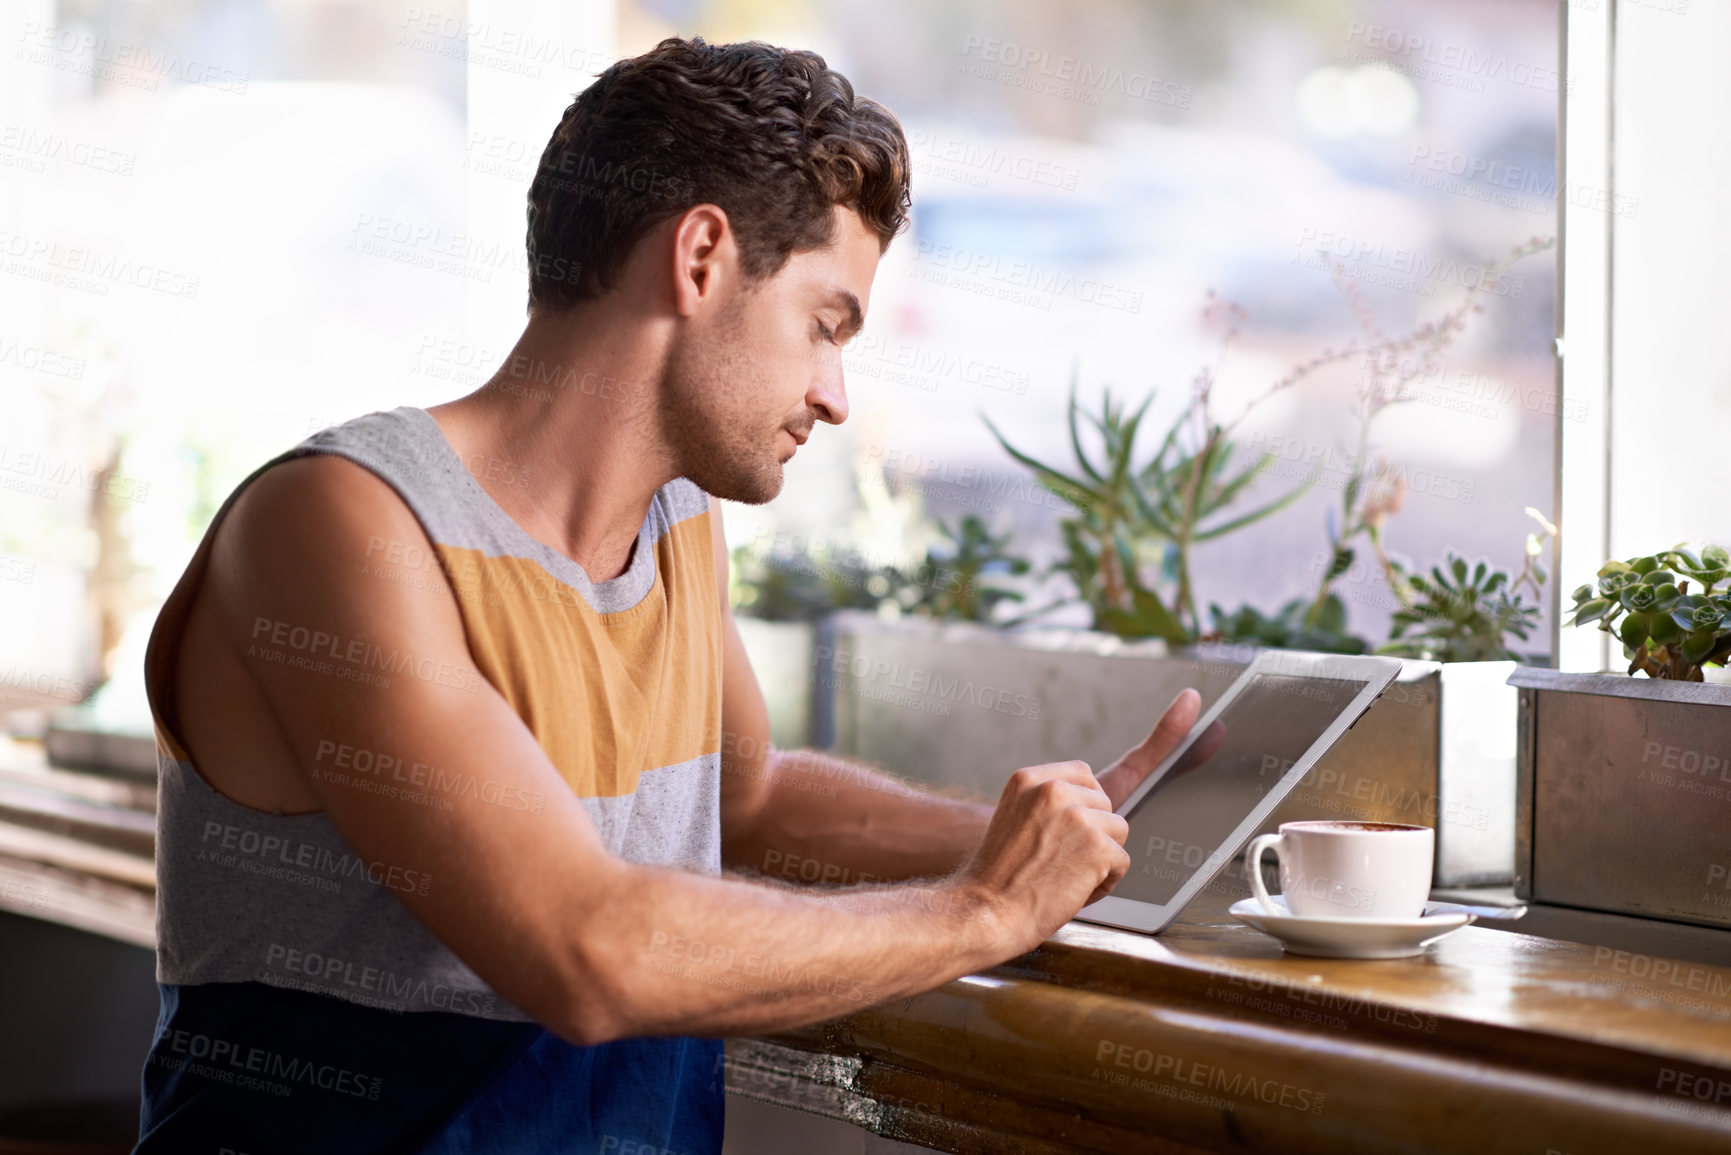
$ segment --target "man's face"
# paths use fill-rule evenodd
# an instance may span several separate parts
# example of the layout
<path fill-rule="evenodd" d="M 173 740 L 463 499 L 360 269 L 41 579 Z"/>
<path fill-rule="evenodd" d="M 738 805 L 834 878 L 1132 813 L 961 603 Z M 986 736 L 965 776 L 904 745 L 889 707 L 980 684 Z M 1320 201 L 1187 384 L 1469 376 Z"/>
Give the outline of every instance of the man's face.
<path fill-rule="evenodd" d="M 753 504 L 767 502 L 782 490 L 784 464 L 820 421 L 839 425 L 848 415 L 840 347 L 862 325 L 880 252 L 878 238 L 851 209 L 838 208 L 834 242 L 825 248 L 794 253 L 776 274 L 718 302 L 711 318 L 688 328 L 671 350 L 662 400 L 662 426 L 684 476 L 715 496 Z"/>

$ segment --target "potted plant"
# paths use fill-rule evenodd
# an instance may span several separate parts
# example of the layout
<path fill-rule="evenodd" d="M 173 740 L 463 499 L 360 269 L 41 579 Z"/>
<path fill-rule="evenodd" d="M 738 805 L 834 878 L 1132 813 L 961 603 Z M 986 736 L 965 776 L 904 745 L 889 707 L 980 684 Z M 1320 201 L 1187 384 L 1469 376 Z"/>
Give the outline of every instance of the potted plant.
<path fill-rule="evenodd" d="M 1731 654 L 1731 555 L 1717 544 L 1694 550 L 1681 544 L 1650 555 L 1607 562 L 1575 595 L 1571 625 L 1593 627 L 1614 636 L 1628 662 L 1626 674 L 1587 674 L 1521 668 L 1509 680 L 1519 688 L 1521 732 L 1518 750 L 1517 893 L 1538 901 L 1717 926 L 1731 926 L 1731 685 L 1714 683 Z"/>

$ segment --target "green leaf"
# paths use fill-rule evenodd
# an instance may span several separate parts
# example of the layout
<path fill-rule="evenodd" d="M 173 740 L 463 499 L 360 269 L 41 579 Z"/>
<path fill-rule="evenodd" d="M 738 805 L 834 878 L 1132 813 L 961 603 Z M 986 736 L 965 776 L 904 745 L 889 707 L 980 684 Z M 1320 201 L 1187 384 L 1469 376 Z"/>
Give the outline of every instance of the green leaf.
<path fill-rule="evenodd" d="M 1124 443 L 1126 447 L 1126 460 L 1130 456 L 1138 430 L 1143 419 L 1155 396 L 1154 392 L 1150 392 L 1136 411 L 1124 424 L 1122 434 Z"/>
<path fill-rule="evenodd" d="M 1178 536 L 1176 530 L 1148 500 L 1140 484 L 1132 483 L 1128 488 L 1135 506 L 1143 518 L 1158 534 L 1168 539 L 1174 539 Z"/>
<path fill-rule="evenodd" d="M 1675 584 L 1677 577 L 1676 573 L 1660 569 L 1655 569 L 1643 574 L 1641 580 L 1643 584 L 1652 585 Z"/>
<path fill-rule="evenodd" d="M 1093 465 L 1084 450 L 1080 440 L 1077 419 L 1080 409 L 1077 397 L 1077 388 L 1080 366 L 1073 364 L 1071 377 L 1067 421 L 1070 440 L 1079 465 L 1094 481 L 1104 481 L 1103 476 Z"/>
<path fill-rule="evenodd" d="M 1267 454 L 1256 463 L 1248 467 L 1230 480 L 1222 484 L 1212 496 L 1210 504 L 1216 509 L 1228 505 L 1238 497 L 1242 490 L 1264 472 L 1263 462 L 1272 458 L 1274 454 Z M 1232 448 L 1231 443 L 1225 443 L 1224 453 L 1230 453 Z M 1310 474 L 1303 480 L 1303 484 L 1310 484 Z"/>
<path fill-rule="evenodd" d="M 1195 532 L 1193 540 L 1202 541 L 1211 540 L 1245 527 L 1273 514 L 1285 508 L 1301 497 L 1309 489 L 1309 482 L 1304 482 L 1287 494 L 1262 507 L 1223 524 Z"/>
<path fill-rule="evenodd" d="M 1134 546 L 1122 525 L 1114 529 L 1112 536 L 1112 543 L 1119 558 L 1121 568 L 1127 582 L 1133 589 L 1137 584 L 1137 561 Z"/>
<path fill-rule="evenodd" d="M 1109 462 L 1109 472 L 1108 483 L 1111 492 L 1116 495 L 1124 490 L 1126 481 L 1130 476 L 1134 451 L 1134 430 L 1136 422 L 1141 416 L 1140 411 L 1133 420 L 1121 430 L 1121 435 L 1114 444 Z M 1143 408 L 1148 404 L 1145 400 Z M 1147 399 L 1152 400 L 1152 395 Z"/>
<path fill-rule="evenodd" d="M 1679 598 L 1669 609 L 1670 618 L 1683 630 L 1690 631 L 1715 628 L 1726 618 L 1725 610 L 1715 600 L 1699 595 L 1688 595 Z"/>
<path fill-rule="evenodd" d="M 1598 620 L 1603 617 L 1612 604 L 1608 599 L 1600 598 L 1594 598 L 1578 606 L 1575 615 L 1569 624 L 1573 626 L 1585 625 Z"/>
<path fill-rule="evenodd" d="M 990 420 L 981 416 L 998 442 L 1013 459 L 1040 475 L 1043 483 L 1048 479 L 1058 484 L 1048 486 L 1066 500 L 1083 508 L 1096 501 L 1096 492 L 1092 487 L 1015 449 Z M 1058 486 L 1065 487 L 1084 498 L 1078 502 L 1068 494 L 1059 491 Z"/>
<path fill-rule="evenodd" d="M 1169 430 L 1159 449 L 1143 471 L 1143 478 L 1151 479 L 1167 472 L 1164 463 L 1167 455 L 1174 447 L 1181 428 L 1182 422 L 1176 422 Z"/>
<path fill-rule="evenodd" d="M 1178 621 L 1154 595 L 1142 588 L 1136 587 L 1132 589 L 1133 611 L 1129 612 L 1116 609 L 1106 609 L 1100 615 L 1100 624 L 1112 633 L 1125 637 L 1160 637 L 1175 645 L 1185 645 L 1194 640 Z"/>
<path fill-rule="evenodd" d="M 1653 642 L 1669 645 L 1680 641 L 1683 637 L 1683 631 L 1670 615 L 1661 613 L 1656 613 L 1648 616 L 1650 636 Z"/>
<path fill-rule="evenodd" d="M 1619 591 L 1618 598 L 1624 608 L 1634 613 L 1644 613 L 1654 609 L 1657 602 L 1657 591 L 1652 587 L 1638 583 Z"/>
<path fill-rule="evenodd" d="M 1731 553 L 1723 547 L 1716 545 L 1708 545 L 1702 549 L 1700 557 L 1704 567 L 1722 570 L 1731 570 Z"/>
<path fill-rule="evenodd" d="M 1186 499 L 1186 507 L 1189 525 L 1195 526 L 1201 519 L 1203 495 L 1206 488 L 1206 479 L 1210 474 L 1212 462 L 1217 454 L 1217 445 L 1211 442 L 1204 446 L 1201 456 L 1200 477 L 1194 464 L 1188 471 L 1184 480 Z"/>
<path fill-rule="evenodd" d="M 1632 559 L 1629 565 L 1629 569 L 1638 574 L 1644 575 L 1657 569 L 1659 565 L 1658 559 L 1651 556 Z"/>
<path fill-rule="evenodd" d="M 1692 663 L 1699 663 L 1713 650 L 1716 642 L 1716 631 L 1710 628 L 1687 633 L 1683 639 L 1682 652 L 1686 660 Z"/>
<path fill-rule="evenodd" d="M 1316 620 L 1315 628 L 1331 634 L 1341 634 L 1345 632 L 1347 616 L 1344 604 L 1338 596 L 1331 593 L 1326 599 Z"/>
<path fill-rule="evenodd" d="M 1627 569 L 1610 572 L 1599 579 L 1599 588 L 1602 595 L 1609 596 L 1614 596 L 1623 590 L 1640 584 L 1638 575 Z"/>
<path fill-rule="evenodd" d="M 1646 615 L 1632 611 L 1623 621 L 1619 633 L 1621 640 L 1631 648 L 1637 648 L 1647 639 L 1649 626 Z"/>
<path fill-rule="evenodd" d="M 1626 563 L 1619 561 L 1607 561 L 1597 572 L 1597 576 L 1601 578 L 1607 577 L 1614 573 L 1628 573 L 1633 572 L 1632 567 Z"/>
<path fill-rule="evenodd" d="M 1205 442 L 1213 447 L 1205 472 L 1210 483 L 1217 491 L 1220 486 L 1219 479 L 1227 469 L 1234 449 L 1234 444 L 1223 438 L 1221 428 L 1217 423 L 1210 427 Z"/>

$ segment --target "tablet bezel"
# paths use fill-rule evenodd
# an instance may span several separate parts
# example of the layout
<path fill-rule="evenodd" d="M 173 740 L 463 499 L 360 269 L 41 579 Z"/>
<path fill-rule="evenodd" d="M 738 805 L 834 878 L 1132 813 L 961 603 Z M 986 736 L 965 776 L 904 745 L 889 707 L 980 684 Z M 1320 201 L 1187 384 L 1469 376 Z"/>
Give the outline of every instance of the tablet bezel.
<path fill-rule="evenodd" d="M 1267 650 L 1260 653 L 1211 707 L 1203 713 L 1186 737 L 1117 808 L 1116 813 L 1128 818 L 1190 746 L 1239 695 L 1257 674 L 1276 674 L 1363 682 L 1360 690 L 1272 788 L 1264 794 L 1248 814 L 1163 905 L 1109 895 L 1085 907 L 1075 916 L 1077 920 L 1150 934 L 1158 933 L 1176 920 L 1187 904 L 1216 877 L 1285 797 L 1398 676 L 1403 664 L 1395 657 L 1320 654 L 1294 651 Z"/>

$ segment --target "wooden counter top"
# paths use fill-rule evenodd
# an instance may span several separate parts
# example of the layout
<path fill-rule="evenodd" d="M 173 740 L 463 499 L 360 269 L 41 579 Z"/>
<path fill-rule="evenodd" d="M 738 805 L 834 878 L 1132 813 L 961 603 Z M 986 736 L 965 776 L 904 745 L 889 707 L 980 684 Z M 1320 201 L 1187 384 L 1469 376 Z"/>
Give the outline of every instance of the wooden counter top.
<path fill-rule="evenodd" d="M 729 1090 L 848 1119 L 883 1134 L 954 1152 L 1154 1151 L 1409 1152 L 1731 1152 L 1731 970 L 1470 926 L 1405 960 L 1351 961 L 1299 957 L 1225 913 L 1236 894 L 1217 892 L 1200 897 L 1177 925 L 1157 938 L 1073 923 L 1036 952 L 926 994 L 790 1035 L 730 1043 Z"/>
<path fill-rule="evenodd" d="M 920 996 L 774 1039 L 729 1042 L 729 1091 L 846 1119 L 882 1134 L 957 1153 L 1197 1151 L 1618 1153 L 1731 1151 L 1731 969 L 1479 927 L 1465 927 L 1411 960 L 1328 961 L 1284 954 L 1278 943 L 1227 915 L 1243 884 L 1222 879 L 1167 933 L 1153 937 L 1072 923 L 1036 952 Z M 155 939 L 144 798 L 110 783 L 7 760 L 0 749 L 0 906 L 149 946 Z"/>

